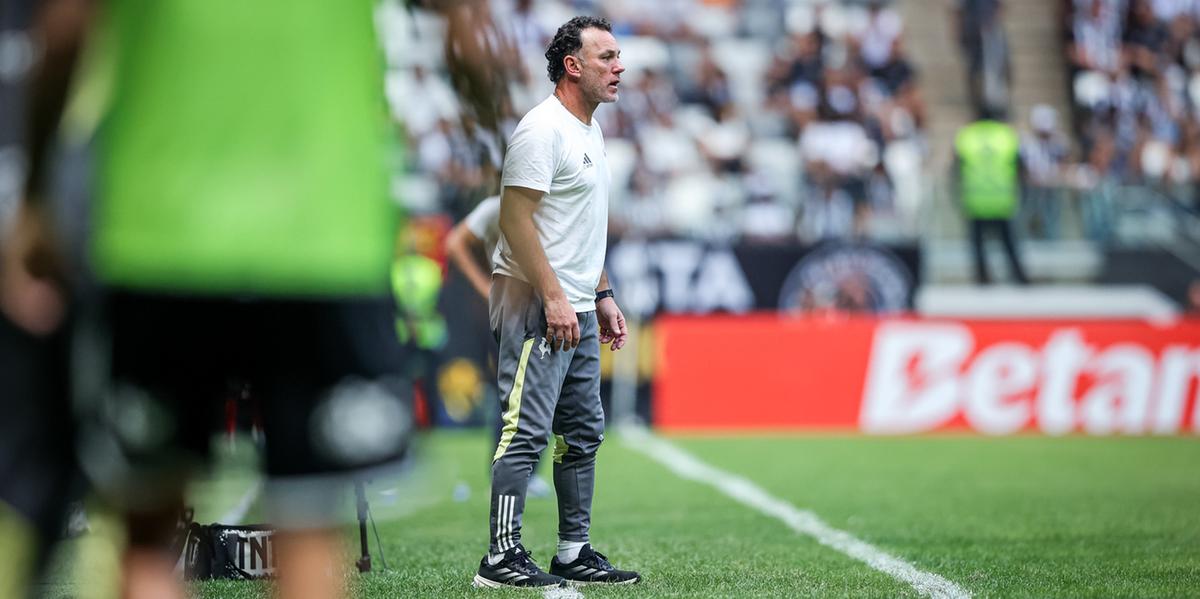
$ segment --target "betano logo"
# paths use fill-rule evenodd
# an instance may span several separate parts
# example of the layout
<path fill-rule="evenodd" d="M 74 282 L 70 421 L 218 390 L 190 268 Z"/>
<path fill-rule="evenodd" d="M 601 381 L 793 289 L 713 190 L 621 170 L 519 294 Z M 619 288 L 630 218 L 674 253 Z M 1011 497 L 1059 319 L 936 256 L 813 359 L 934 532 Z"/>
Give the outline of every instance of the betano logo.
<path fill-rule="evenodd" d="M 1090 434 L 1172 434 L 1200 430 L 1200 400 L 1196 382 L 1200 376 L 1200 344 L 1128 340 L 1102 341 L 1086 339 L 1084 327 L 1064 326 L 1054 328 L 1041 344 L 1010 338 L 982 343 L 973 329 L 960 323 L 885 322 L 875 330 L 859 423 L 865 433 L 895 434 L 928 431 L 964 423 L 979 432 L 1001 435 L 1033 428 L 1052 435 L 1080 431 Z"/>

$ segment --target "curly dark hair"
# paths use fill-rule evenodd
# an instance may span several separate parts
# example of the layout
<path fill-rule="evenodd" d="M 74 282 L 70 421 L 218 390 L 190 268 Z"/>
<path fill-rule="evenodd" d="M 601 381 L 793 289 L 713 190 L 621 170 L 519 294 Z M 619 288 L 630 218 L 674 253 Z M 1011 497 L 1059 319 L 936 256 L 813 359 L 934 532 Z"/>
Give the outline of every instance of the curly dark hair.
<path fill-rule="evenodd" d="M 548 61 L 547 72 L 551 81 L 557 83 L 565 75 L 564 58 L 577 52 L 582 46 L 581 34 L 583 30 L 590 28 L 600 29 L 607 32 L 611 32 L 611 24 L 606 18 L 586 16 L 577 16 L 568 21 L 558 29 L 545 54 Z"/>

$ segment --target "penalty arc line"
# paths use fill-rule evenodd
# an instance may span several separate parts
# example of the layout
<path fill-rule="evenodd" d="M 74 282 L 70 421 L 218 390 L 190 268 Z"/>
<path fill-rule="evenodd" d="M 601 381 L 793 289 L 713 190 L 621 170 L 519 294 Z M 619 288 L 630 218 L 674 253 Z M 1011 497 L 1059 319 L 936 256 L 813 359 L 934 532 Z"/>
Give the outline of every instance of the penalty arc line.
<path fill-rule="evenodd" d="M 709 465 L 674 445 L 652 434 L 641 427 L 630 427 L 621 430 L 626 445 L 660 463 L 681 478 L 708 485 L 746 506 L 780 521 L 796 532 L 811 537 L 819 543 L 842 553 L 913 587 L 919 594 L 936 599 L 969 599 L 970 593 L 953 582 L 933 573 L 923 571 L 909 563 L 826 523 L 814 512 L 804 510 L 773 496 L 750 481 Z"/>

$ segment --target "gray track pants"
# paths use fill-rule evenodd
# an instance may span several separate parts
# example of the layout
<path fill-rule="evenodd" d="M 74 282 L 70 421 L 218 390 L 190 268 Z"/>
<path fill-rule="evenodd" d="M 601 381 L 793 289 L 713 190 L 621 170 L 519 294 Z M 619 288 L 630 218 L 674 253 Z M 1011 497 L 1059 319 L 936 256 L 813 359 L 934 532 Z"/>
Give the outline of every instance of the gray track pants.
<path fill-rule="evenodd" d="M 502 435 L 493 460 L 490 525 L 491 538 L 490 553 L 507 551 L 521 541 L 521 525 L 528 481 L 552 432 L 555 439 L 553 474 L 559 509 L 559 539 L 587 542 L 594 482 L 596 452 L 603 439 L 604 415 L 600 399 L 600 377 L 598 327 L 595 311 L 577 314 L 581 333 L 581 344 L 573 350 L 551 351 L 544 336 L 547 328 L 542 301 L 528 284 L 513 278 L 495 275 L 490 298 L 491 325 L 499 343 L 498 382 L 504 409 Z"/>

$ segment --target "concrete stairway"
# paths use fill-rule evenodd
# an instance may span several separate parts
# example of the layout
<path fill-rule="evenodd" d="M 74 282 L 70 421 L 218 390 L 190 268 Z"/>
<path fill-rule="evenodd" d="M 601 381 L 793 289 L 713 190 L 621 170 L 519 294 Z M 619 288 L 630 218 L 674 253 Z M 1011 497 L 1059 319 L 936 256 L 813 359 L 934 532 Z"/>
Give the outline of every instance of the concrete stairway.
<path fill-rule="evenodd" d="M 942 173 L 950 163 L 952 141 L 956 130 L 974 115 L 968 100 L 964 57 L 953 35 L 953 0 L 896 0 L 895 6 L 905 20 L 905 46 L 919 72 L 922 93 L 928 106 L 930 139 L 933 152 L 931 167 L 936 175 Z M 1011 116 L 1020 128 L 1026 125 L 1030 108 L 1037 103 L 1047 103 L 1059 109 L 1061 123 L 1065 126 L 1068 106 L 1065 57 L 1059 26 L 1058 3 L 1047 0 L 1005 0 L 1005 25 L 1009 40 L 1013 72 Z"/>

